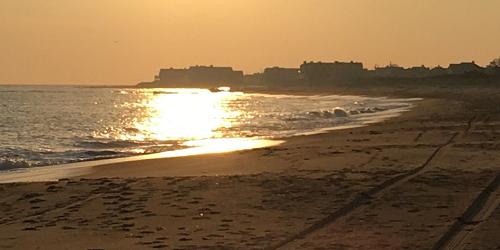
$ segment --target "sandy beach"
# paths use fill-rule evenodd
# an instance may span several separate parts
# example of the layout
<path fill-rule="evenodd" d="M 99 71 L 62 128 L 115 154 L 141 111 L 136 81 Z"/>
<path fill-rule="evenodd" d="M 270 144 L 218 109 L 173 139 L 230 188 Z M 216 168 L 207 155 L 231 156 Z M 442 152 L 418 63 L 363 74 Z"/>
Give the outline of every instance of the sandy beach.
<path fill-rule="evenodd" d="M 347 94 L 420 98 L 413 109 L 398 117 L 364 127 L 337 130 L 322 134 L 292 137 L 278 146 L 227 153 L 162 159 L 153 159 L 95 166 L 80 175 L 51 182 L 24 182 L 0 184 L 0 249 L 448 249 L 499 249 L 500 240 L 497 236 L 500 226 L 500 90 L 492 88 L 456 87 L 428 87 L 416 88 L 391 86 L 371 89 L 351 87 L 331 91 L 336 94 Z"/>

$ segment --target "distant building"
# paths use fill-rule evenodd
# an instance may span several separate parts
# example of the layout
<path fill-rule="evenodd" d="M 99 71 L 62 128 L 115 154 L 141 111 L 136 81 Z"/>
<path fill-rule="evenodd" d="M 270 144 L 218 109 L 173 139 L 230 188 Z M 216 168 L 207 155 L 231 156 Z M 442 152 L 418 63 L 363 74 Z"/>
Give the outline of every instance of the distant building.
<path fill-rule="evenodd" d="M 453 75 L 461 75 L 466 73 L 475 72 L 479 72 L 483 71 L 483 68 L 479 66 L 473 61 L 471 62 L 465 62 L 457 64 L 450 64 L 449 68 L 448 69 L 448 74 Z"/>
<path fill-rule="evenodd" d="M 438 66 L 435 67 L 430 70 L 430 75 L 428 76 L 435 77 L 447 75 L 447 69 L 442 67 L 438 65 Z"/>
<path fill-rule="evenodd" d="M 300 72 L 298 68 L 289 68 L 273 67 L 271 68 L 266 68 L 264 71 L 263 76 L 263 80 L 265 84 L 273 86 L 282 85 L 280 86 L 286 85 L 284 86 L 294 85 L 298 84 L 300 80 L 300 76 L 299 72 Z"/>
<path fill-rule="evenodd" d="M 312 82 L 324 82 L 330 80 L 331 76 L 333 72 L 333 63 L 311 62 L 305 62 L 300 66 L 300 70 L 301 78 L 307 81 Z"/>
<path fill-rule="evenodd" d="M 364 77 L 366 72 L 363 67 L 363 63 L 353 62 L 339 62 L 337 61 L 332 63 L 314 62 L 304 62 L 300 67 L 300 73 L 303 79 L 312 82 L 317 82 L 322 83 L 329 82 L 350 81 L 357 80 Z"/>
<path fill-rule="evenodd" d="M 188 69 L 188 77 L 190 82 L 195 83 L 209 83 L 230 84 L 241 83 L 243 80 L 243 71 L 235 71 L 230 67 L 225 67 L 203 66 L 193 66 Z"/>
<path fill-rule="evenodd" d="M 186 69 L 176 69 L 172 68 L 166 69 L 161 69 L 159 73 L 155 78 L 155 81 L 151 84 L 169 85 L 179 87 L 185 87 L 229 85 L 239 84 L 243 82 L 243 72 L 234 70 L 230 67 L 199 66 L 193 66 Z"/>
<path fill-rule="evenodd" d="M 383 78 L 425 78 L 431 76 L 431 69 L 423 65 L 409 68 L 405 68 L 394 64 L 389 64 L 388 66 L 382 67 L 378 67 L 376 66 L 374 70 L 370 72 L 370 76 L 374 77 Z"/>
<path fill-rule="evenodd" d="M 388 78 L 401 78 L 405 77 L 405 73 L 406 73 L 404 68 L 399 66 L 395 64 L 389 64 L 388 66 L 384 67 L 380 67 L 376 66 L 375 69 L 369 74 L 373 77 Z"/>
<path fill-rule="evenodd" d="M 263 73 L 256 73 L 252 74 L 248 74 L 244 75 L 243 82 L 244 84 L 248 86 L 263 85 L 264 82 L 263 77 Z"/>
<path fill-rule="evenodd" d="M 325 86 L 330 84 L 363 82 L 367 79 L 383 82 L 393 80 L 397 82 L 403 82 L 413 79 L 417 82 L 432 82 L 432 80 L 456 80 L 461 77 L 454 77 L 466 74 L 463 79 L 479 78 L 483 79 L 500 77 L 500 59 L 496 59 L 485 68 L 478 66 L 474 61 L 452 64 L 447 68 L 438 66 L 431 69 L 423 65 L 414 67 L 406 68 L 390 63 L 389 65 L 382 67 L 375 66 L 374 70 L 367 70 L 363 68 L 363 64 L 358 62 L 309 62 L 305 61 L 299 68 L 270 67 L 259 73 L 244 75 L 242 71 L 234 70 L 230 67 L 197 66 L 181 69 L 170 68 L 161 70 L 152 82 L 143 82 L 138 86 L 153 87 L 201 87 L 236 86 L 242 84 L 253 87 L 264 88 L 271 86 L 281 87 L 296 86 L 304 87 Z M 468 74 L 476 71 L 479 74 Z M 424 79 L 426 78 L 437 78 L 435 79 Z"/>
<path fill-rule="evenodd" d="M 350 61 L 352 62 L 334 62 L 333 67 L 333 73 L 332 75 L 333 79 L 349 80 L 353 79 L 351 80 L 362 78 L 365 72 L 363 68 L 363 64 L 362 63 L 354 62 Z"/>
<path fill-rule="evenodd" d="M 405 76 L 403 77 L 414 78 L 425 78 L 430 76 L 430 74 L 431 70 L 423 65 L 422 66 L 416 67 L 412 67 L 405 70 Z"/>
<path fill-rule="evenodd" d="M 500 67 L 496 66 L 488 66 L 487 68 L 486 66 L 485 72 L 486 74 L 491 75 L 500 75 Z"/>
<path fill-rule="evenodd" d="M 189 78 L 188 77 L 188 70 L 186 69 L 178 69 L 171 68 L 167 69 L 161 69 L 158 75 L 158 76 L 155 77 L 155 81 L 162 81 L 167 82 L 165 81 L 179 83 L 184 83 L 188 82 Z"/>

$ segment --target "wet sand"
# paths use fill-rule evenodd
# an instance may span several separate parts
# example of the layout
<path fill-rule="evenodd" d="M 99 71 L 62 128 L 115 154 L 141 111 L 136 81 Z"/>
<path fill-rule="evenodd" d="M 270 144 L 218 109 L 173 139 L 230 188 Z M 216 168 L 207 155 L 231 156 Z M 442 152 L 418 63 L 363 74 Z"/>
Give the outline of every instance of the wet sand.
<path fill-rule="evenodd" d="M 52 182 L 0 184 L 0 249 L 331 249 L 498 249 L 500 242 L 497 236 L 500 229 L 500 177 L 500 90 L 471 88 L 452 90 L 448 88 L 421 88 L 414 90 L 396 87 L 371 90 L 348 88 L 334 91 L 347 94 L 386 95 L 397 97 L 423 97 L 412 110 L 399 117 L 365 127 L 334 131 L 323 134 L 295 137 L 278 146 L 230 153 L 128 162 L 97 166 L 79 176 Z"/>

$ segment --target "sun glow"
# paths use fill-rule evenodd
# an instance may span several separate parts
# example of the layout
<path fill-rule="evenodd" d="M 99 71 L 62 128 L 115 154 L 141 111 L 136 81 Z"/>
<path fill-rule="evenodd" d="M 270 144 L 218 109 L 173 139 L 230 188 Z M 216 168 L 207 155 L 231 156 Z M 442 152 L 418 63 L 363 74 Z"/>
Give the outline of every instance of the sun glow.
<path fill-rule="evenodd" d="M 96 137 L 111 139 L 128 142 L 138 143 L 138 147 L 131 150 L 136 153 L 155 152 L 167 151 L 160 157 L 171 157 L 200 154 L 225 152 L 272 146 L 281 143 L 280 141 L 249 137 L 248 132 L 233 129 L 246 123 L 254 115 L 246 108 L 245 95 L 241 92 L 230 92 L 230 88 L 220 88 L 213 92 L 207 89 L 143 89 L 120 93 L 132 97 L 121 104 L 121 108 L 125 108 L 131 114 L 123 116 L 119 126 L 108 127 L 100 133 L 95 133 Z M 152 144 L 160 150 L 147 151 Z"/>
<path fill-rule="evenodd" d="M 195 141 L 186 142 L 185 145 L 187 146 L 191 146 L 192 148 L 183 149 L 179 150 L 160 153 L 160 157 L 177 157 L 194 155 L 205 154 L 222 153 L 241 150 L 245 150 L 259 148 L 269 147 L 278 145 L 284 142 L 280 140 L 266 140 L 246 138 L 223 138 L 221 139 L 211 139 Z"/>
<path fill-rule="evenodd" d="M 146 116 L 135 124 L 136 129 L 142 132 L 145 138 L 163 141 L 170 140 L 199 140 L 211 138 L 219 138 L 224 136 L 217 129 L 231 127 L 231 121 L 241 115 L 239 111 L 229 109 L 227 103 L 241 95 L 241 93 L 229 92 L 223 92 L 213 93 L 207 90 L 172 89 L 167 91 L 155 91 L 147 94 L 143 102 L 147 109 Z"/>

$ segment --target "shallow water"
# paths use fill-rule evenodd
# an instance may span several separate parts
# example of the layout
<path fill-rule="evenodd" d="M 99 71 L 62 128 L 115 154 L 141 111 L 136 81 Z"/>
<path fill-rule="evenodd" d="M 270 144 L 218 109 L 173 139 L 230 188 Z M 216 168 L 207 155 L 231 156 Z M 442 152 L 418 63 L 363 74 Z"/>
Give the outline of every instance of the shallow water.
<path fill-rule="evenodd" d="M 246 138 L 277 139 L 344 126 L 354 126 L 377 121 L 395 115 L 409 108 L 411 100 L 330 95 L 312 96 L 249 94 L 238 92 L 212 92 L 202 89 L 138 89 L 41 86 L 0 86 L 0 170 L 37 166 L 52 165 L 73 162 L 169 151 L 213 143 L 220 139 L 233 144 L 239 140 L 226 140 L 234 138 Z M 349 114 L 345 117 L 340 110 L 334 111 L 338 106 Z"/>

